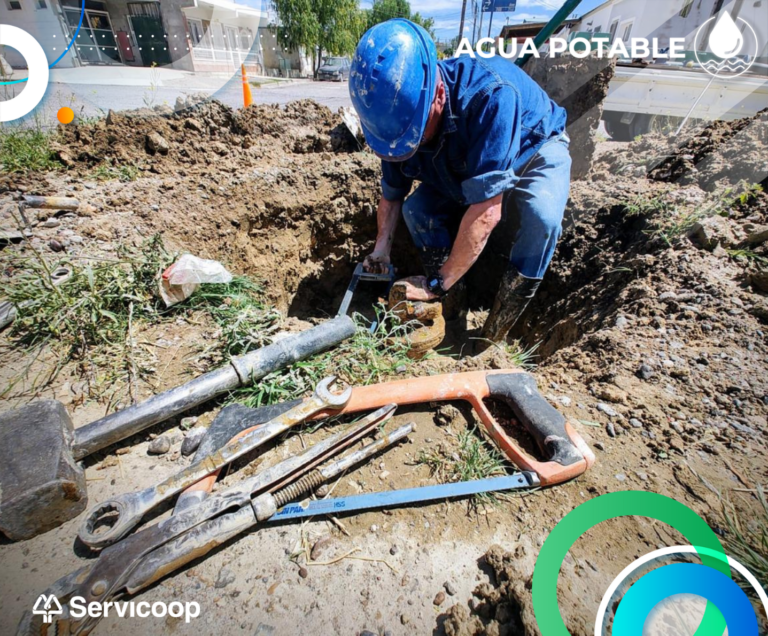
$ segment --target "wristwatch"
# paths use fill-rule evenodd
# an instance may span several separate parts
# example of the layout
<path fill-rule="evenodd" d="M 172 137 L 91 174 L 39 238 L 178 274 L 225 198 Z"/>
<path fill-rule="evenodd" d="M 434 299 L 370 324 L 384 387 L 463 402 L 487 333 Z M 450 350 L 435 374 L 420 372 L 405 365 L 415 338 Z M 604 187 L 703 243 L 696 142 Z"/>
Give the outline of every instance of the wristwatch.
<path fill-rule="evenodd" d="M 448 292 L 443 285 L 443 276 L 439 273 L 437 273 L 432 276 L 428 277 L 426 282 L 426 286 L 429 291 L 436 296 L 441 298 L 445 296 Z"/>

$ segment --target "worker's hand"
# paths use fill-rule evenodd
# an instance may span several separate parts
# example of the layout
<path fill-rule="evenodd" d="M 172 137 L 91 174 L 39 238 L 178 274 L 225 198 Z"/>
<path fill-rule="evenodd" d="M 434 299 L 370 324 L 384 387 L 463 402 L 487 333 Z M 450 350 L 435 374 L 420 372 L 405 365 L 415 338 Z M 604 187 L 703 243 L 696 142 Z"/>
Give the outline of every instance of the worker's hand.
<path fill-rule="evenodd" d="M 363 267 L 368 273 L 383 274 L 387 274 L 389 270 L 389 266 L 391 262 L 389 253 L 387 252 L 375 251 L 366 257 L 363 263 Z"/>
<path fill-rule="evenodd" d="M 425 276 L 414 276 L 408 278 L 402 279 L 399 283 L 404 285 L 406 290 L 406 299 L 414 301 L 431 301 L 437 299 L 438 297 L 427 289 L 427 280 Z"/>

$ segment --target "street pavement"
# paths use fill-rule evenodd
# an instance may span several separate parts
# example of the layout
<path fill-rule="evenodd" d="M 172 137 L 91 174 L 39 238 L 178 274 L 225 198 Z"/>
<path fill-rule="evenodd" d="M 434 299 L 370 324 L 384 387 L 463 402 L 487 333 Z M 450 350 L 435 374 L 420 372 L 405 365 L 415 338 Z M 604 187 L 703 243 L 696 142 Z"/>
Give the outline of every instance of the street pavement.
<path fill-rule="evenodd" d="M 241 108 L 243 104 L 242 85 L 239 74 L 230 80 L 219 77 L 181 76 L 164 76 L 162 80 L 156 82 L 138 81 L 134 82 L 116 77 L 114 81 L 121 84 L 102 83 L 109 79 L 99 78 L 99 84 L 87 83 L 87 77 L 79 77 L 73 82 L 55 81 L 62 78 L 53 73 L 45 98 L 31 114 L 15 124 L 41 126 L 45 128 L 56 127 L 56 112 L 63 106 L 70 106 L 80 118 L 105 116 L 111 110 L 128 110 L 165 104 L 173 108 L 177 98 L 202 93 L 213 97 L 234 108 Z M 261 87 L 251 86 L 254 103 L 261 104 L 274 103 L 282 105 L 295 100 L 310 98 L 336 111 L 340 106 L 351 106 L 347 83 L 319 82 L 308 80 L 278 81 L 267 78 L 250 78 L 257 83 L 263 83 Z M 21 90 L 24 84 L 2 87 L 0 102 L 8 99 Z"/>

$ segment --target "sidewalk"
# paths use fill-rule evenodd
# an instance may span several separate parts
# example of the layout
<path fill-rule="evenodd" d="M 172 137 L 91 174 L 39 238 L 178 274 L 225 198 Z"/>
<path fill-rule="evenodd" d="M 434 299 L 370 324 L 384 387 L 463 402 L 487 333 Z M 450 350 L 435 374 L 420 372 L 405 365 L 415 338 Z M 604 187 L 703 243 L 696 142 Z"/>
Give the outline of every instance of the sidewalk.
<path fill-rule="evenodd" d="M 218 90 L 236 76 L 239 80 L 239 73 L 211 73 L 193 72 L 162 68 L 152 68 L 115 65 L 111 66 L 88 66 L 73 68 L 51 68 L 50 83 L 114 86 L 126 86 L 180 88 L 187 90 L 201 90 L 205 91 Z M 249 81 L 261 84 L 262 88 L 280 86 L 309 80 L 301 80 L 256 76 L 249 76 Z M 26 72 L 15 71 L 14 80 L 19 73 L 19 78 L 25 76 Z"/>

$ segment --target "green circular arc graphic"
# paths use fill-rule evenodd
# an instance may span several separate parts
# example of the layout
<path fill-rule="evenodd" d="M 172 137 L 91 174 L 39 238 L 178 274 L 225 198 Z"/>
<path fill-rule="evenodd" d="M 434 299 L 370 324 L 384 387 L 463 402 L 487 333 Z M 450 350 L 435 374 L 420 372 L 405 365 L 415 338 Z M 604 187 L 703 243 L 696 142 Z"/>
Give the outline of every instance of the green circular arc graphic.
<path fill-rule="evenodd" d="M 577 539 L 593 527 L 606 520 L 626 516 L 643 516 L 661 521 L 671 526 L 684 535 L 689 544 L 707 549 L 701 556 L 702 563 L 717 570 L 730 577 L 731 573 L 727 561 L 709 554 L 710 550 L 725 557 L 725 553 L 717 536 L 702 518 L 684 504 L 663 495 L 642 491 L 621 491 L 600 496 L 581 505 L 572 511 L 557 524 L 543 544 L 535 566 L 532 583 L 532 599 L 535 616 L 542 636 L 571 636 L 560 615 L 557 593 L 557 582 L 564 558 Z M 726 626 L 723 616 L 715 605 L 708 602 L 701 622 L 694 636 L 722 636 Z"/>

